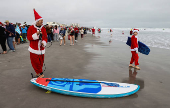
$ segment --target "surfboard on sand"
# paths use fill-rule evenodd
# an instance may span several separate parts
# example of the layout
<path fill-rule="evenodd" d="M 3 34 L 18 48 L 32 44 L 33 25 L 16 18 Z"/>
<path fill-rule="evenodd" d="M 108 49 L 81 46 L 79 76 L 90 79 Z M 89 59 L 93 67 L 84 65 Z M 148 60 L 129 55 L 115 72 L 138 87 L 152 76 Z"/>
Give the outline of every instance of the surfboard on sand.
<path fill-rule="evenodd" d="M 148 46 L 143 43 L 139 41 L 138 42 L 138 52 L 142 53 L 143 54 L 148 55 L 150 52 L 150 50 Z M 131 46 L 131 37 L 128 37 L 126 44 L 130 46 Z"/>
<path fill-rule="evenodd" d="M 127 96 L 131 95 L 135 93 L 139 90 L 140 86 L 139 85 L 124 83 L 112 82 L 102 81 L 83 79 L 79 79 L 61 78 L 34 78 L 30 80 L 31 83 L 39 87 L 50 91 L 67 95 L 77 96 L 82 97 L 101 98 L 114 98 Z"/>

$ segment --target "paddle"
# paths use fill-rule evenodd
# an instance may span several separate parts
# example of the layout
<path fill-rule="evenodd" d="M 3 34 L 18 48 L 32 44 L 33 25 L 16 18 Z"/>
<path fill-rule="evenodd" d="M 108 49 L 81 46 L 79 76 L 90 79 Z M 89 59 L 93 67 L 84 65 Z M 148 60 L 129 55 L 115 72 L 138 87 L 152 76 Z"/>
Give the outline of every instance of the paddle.
<path fill-rule="evenodd" d="M 67 82 L 74 82 L 87 83 L 102 83 L 108 85 L 108 86 L 119 87 L 119 84 L 113 83 L 100 82 L 96 82 L 82 81 L 74 81 L 60 80 L 54 80 L 46 79 L 46 83 L 48 81 L 54 81 Z M 79 85 L 81 84 L 76 84 Z"/>

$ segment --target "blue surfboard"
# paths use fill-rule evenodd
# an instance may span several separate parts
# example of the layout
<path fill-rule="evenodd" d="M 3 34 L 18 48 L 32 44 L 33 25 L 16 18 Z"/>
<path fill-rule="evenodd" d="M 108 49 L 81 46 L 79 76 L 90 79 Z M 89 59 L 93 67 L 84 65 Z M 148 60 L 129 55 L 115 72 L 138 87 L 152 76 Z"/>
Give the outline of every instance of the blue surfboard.
<path fill-rule="evenodd" d="M 139 52 L 143 54 L 148 55 L 150 52 L 150 48 L 146 45 L 143 43 L 139 41 L 138 42 L 138 52 Z M 131 37 L 128 37 L 126 44 L 129 46 L 131 46 Z"/>
<path fill-rule="evenodd" d="M 30 80 L 31 83 L 41 88 L 58 93 L 64 94 L 67 95 L 78 96 L 83 97 L 100 98 L 111 98 L 122 97 L 131 95 L 135 93 L 139 90 L 140 86 L 138 85 L 125 83 L 113 82 L 101 81 L 84 79 L 80 79 L 62 78 L 34 78 Z"/>

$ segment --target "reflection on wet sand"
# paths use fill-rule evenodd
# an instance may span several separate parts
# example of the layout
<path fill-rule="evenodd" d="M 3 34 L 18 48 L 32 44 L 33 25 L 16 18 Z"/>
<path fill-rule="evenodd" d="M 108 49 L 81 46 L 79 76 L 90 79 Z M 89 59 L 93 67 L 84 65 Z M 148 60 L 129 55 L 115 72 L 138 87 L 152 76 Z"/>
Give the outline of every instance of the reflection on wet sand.
<path fill-rule="evenodd" d="M 135 69 L 136 68 L 129 67 L 129 76 L 130 77 L 123 79 L 122 83 L 126 83 L 139 85 L 140 87 L 139 91 L 143 89 L 144 87 L 144 80 L 140 78 L 136 78 L 137 74 L 138 74 L 139 70 Z M 131 98 L 137 98 L 138 96 L 136 93 L 130 96 L 128 97 Z"/>
<path fill-rule="evenodd" d="M 121 82 L 126 83 L 135 84 L 140 86 L 140 90 L 144 88 L 144 80 L 140 78 L 136 78 L 137 74 L 138 74 L 139 70 L 135 69 L 136 68 L 129 67 L 129 77 L 122 80 L 124 81 Z M 140 72 L 141 72 L 141 71 L 140 70 Z"/>

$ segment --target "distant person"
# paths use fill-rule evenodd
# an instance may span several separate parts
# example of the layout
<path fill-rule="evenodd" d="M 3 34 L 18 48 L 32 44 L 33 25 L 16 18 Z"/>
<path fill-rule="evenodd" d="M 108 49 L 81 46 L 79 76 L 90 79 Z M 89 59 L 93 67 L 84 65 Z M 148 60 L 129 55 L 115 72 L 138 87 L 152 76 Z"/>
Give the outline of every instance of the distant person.
<path fill-rule="evenodd" d="M 84 31 L 82 27 L 80 31 L 81 35 L 81 39 L 83 39 L 83 37 Z"/>
<path fill-rule="evenodd" d="M 74 45 L 74 35 L 75 33 L 73 28 L 71 26 L 71 30 L 69 31 L 70 37 L 70 46 L 73 45 Z"/>
<path fill-rule="evenodd" d="M 131 28 L 130 35 L 134 34 L 133 33 L 132 29 Z"/>
<path fill-rule="evenodd" d="M 123 36 L 124 35 L 124 31 L 122 31 Z"/>
<path fill-rule="evenodd" d="M 138 36 L 137 36 L 139 32 L 139 30 L 138 29 L 134 29 L 133 32 L 133 34 L 131 38 L 131 51 L 132 55 L 131 60 L 129 66 L 130 67 L 134 67 L 134 66 L 132 65 L 134 61 L 135 63 L 135 67 L 135 68 L 139 70 L 141 69 L 137 66 L 139 65 L 138 60 L 139 59 L 138 52 Z"/>
<path fill-rule="evenodd" d="M 26 42 L 27 32 L 27 28 L 25 24 L 24 24 L 22 28 L 21 26 L 22 35 L 22 39 L 23 37 L 24 42 Z"/>
<path fill-rule="evenodd" d="M 86 36 L 87 32 L 87 28 L 85 26 L 84 31 L 84 36 Z"/>
<path fill-rule="evenodd" d="M 0 23 L 0 42 L 3 52 L 1 53 L 0 54 L 7 54 L 6 41 L 6 33 L 5 35 L 6 31 L 5 33 L 5 28 L 2 23 L 1 21 Z"/>
<path fill-rule="evenodd" d="M 76 40 L 78 40 L 78 36 L 79 30 L 76 25 L 74 29 L 75 33 L 75 42 L 79 42 Z"/>
<path fill-rule="evenodd" d="M 57 25 L 54 27 L 53 33 L 53 37 L 54 41 L 58 41 L 58 36 Z"/>
<path fill-rule="evenodd" d="M 16 43 L 16 31 L 15 33 L 15 37 L 13 39 L 13 44 L 15 51 L 16 49 L 15 45 Z M 16 26 L 17 25 L 13 24 L 15 30 L 16 27 Z"/>
<path fill-rule="evenodd" d="M 98 29 L 98 33 L 101 33 L 101 29 L 99 27 Z"/>
<path fill-rule="evenodd" d="M 5 21 L 6 25 L 6 32 L 7 42 L 10 49 L 10 51 L 15 52 L 15 50 L 13 44 L 13 40 L 15 36 L 15 29 L 13 25 L 8 22 L 10 21 L 7 20 Z"/>
<path fill-rule="evenodd" d="M 61 28 L 60 33 L 59 31 L 60 43 L 60 47 L 62 44 L 62 40 L 64 40 L 64 46 L 65 44 L 65 32 L 64 28 Z"/>
<path fill-rule="evenodd" d="M 59 32 L 60 30 L 58 25 L 57 28 L 57 32 L 56 30 L 57 34 L 57 41 L 59 41 Z"/>
<path fill-rule="evenodd" d="M 89 32 L 91 32 L 91 29 L 89 27 Z"/>
<path fill-rule="evenodd" d="M 51 34 L 51 40 L 55 40 L 53 38 L 53 26 L 51 24 L 50 28 Z"/>
<path fill-rule="evenodd" d="M 16 38 L 18 46 L 20 43 L 20 38 L 21 32 L 19 28 L 19 26 L 20 25 L 16 24 L 15 33 L 16 31 Z"/>
<path fill-rule="evenodd" d="M 51 29 L 49 25 L 47 23 L 46 30 L 48 38 L 48 42 L 52 42 L 51 35 Z"/>
<path fill-rule="evenodd" d="M 31 63 L 33 68 L 36 73 L 36 77 L 43 78 L 44 76 L 43 71 L 42 67 L 43 69 L 44 57 L 45 51 L 45 47 L 47 43 L 47 35 L 46 30 L 43 26 L 43 19 L 35 10 L 34 8 L 34 13 L 36 24 L 33 25 L 29 27 L 27 35 L 27 38 L 30 42 L 29 48 L 28 49 L 30 53 L 30 57 Z"/>
<path fill-rule="evenodd" d="M 92 31 L 92 36 L 95 36 L 95 30 L 93 26 Z"/>

